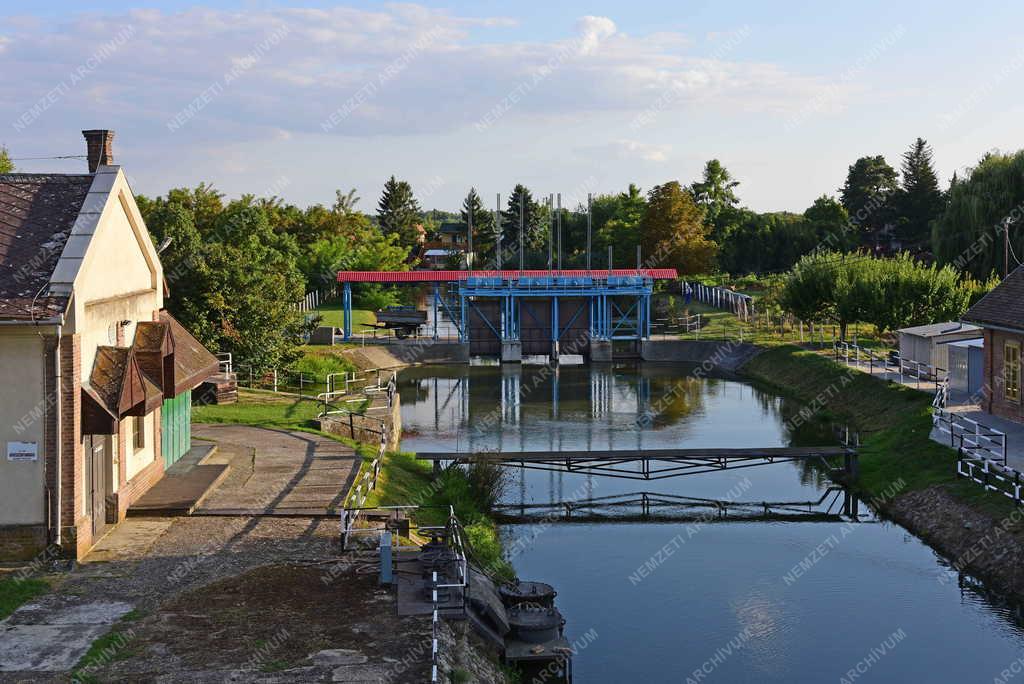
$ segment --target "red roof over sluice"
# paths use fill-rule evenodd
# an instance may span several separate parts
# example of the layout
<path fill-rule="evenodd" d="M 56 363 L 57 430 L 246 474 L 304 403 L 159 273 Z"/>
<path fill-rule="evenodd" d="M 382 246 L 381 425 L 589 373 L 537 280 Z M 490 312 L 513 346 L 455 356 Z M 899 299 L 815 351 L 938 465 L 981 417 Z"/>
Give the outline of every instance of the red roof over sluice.
<path fill-rule="evenodd" d="M 469 278 L 500 278 L 506 280 L 534 277 L 588 277 L 600 279 L 609 276 L 642 276 L 658 280 L 673 280 L 678 277 L 676 269 L 666 268 L 651 269 L 614 269 L 610 271 L 606 269 L 578 270 L 437 270 L 423 270 L 398 272 L 388 271 L 339 271 L 337 277 L 337 282 L 363 283 L 406 283 L 429 282 L 454 282 L 463 281 Z"/>

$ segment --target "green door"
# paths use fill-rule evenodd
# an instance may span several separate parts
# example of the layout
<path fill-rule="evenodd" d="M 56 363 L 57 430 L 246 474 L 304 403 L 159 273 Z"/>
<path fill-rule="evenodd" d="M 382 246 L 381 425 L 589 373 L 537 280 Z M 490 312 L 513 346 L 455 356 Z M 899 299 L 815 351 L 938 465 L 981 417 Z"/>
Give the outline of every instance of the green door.
<path fill-rule="evenodd" d="M 175 463 L 191 449 L 191 391 L 186 391 L 171 399 L 163 401 L 161 418 L 162 432 L 161 446 L 166 469 Z"/>

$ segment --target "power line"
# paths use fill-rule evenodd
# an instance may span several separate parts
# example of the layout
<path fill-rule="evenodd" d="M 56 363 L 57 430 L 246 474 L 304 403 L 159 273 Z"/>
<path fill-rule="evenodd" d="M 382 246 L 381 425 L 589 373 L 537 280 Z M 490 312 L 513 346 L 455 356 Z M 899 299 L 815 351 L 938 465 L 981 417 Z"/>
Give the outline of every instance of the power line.
<path fill-rule="evenodd" d="M 11 161 L 19 161 L 42 160 L 53 160 L 76 159 L 88 159 L 87 155 L 62 155 L 64 156 L 33 157 L 11 158 Z"/>

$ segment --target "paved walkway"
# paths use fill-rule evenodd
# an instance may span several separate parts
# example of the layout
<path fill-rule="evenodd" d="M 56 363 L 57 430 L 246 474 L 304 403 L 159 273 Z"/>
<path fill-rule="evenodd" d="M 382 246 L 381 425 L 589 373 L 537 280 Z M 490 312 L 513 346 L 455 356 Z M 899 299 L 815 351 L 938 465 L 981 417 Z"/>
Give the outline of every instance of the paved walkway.
<path fill-rule="evenodd" d="M 277 430 L 237 425 L 195 425 L 192 432 L 196 436 L 217 443 L 219 450 L 207 463 L 230 462 L 231 473 L 195 510 L 195 515 L 268 515 L 302 517 L 336 515 L 359 470 L 361 459 L 352 449 L 332 439 L 305 432 Z"/>
<path fill-rule="evenodd" d="M 338 551 L 338 522 L 324 517 L 338 507 L 359 470 L 360 459 L 351 449 L 335 441 L 312 434 L 241 426 L 195 426 L 195 436 L 218 442 L 218 451 L 205 462 L 231 465 L 228 475 L 209 496 L 201 508 L 208 514 L 171 518 L 129 518 L 109 533 L 55 590 L 20 608 L 0 624 L 0 682 L 68 682 L 67 672 L 82 658 L 94 640 L 118 625 L 121 618 L 134 609 L 145 617 L 131 624 L 131 636 L 159 626 L 166 618 L 159 609 L 174 597 L 265 565 L 336 558 Z M 131 673 L 99 673 L 95 680 L 127 682 L 160 680 L 169 684 L 225 681 L 225 671 L 197 672 L 182 655 L 144 647 L 131 661 L 108 657 L 87 665 L 110 669 L 128 668 Z M 285 682 L 325 681 L 307 669 L 300 673 L 278 673 L 266 681 Z M 258 672 L 241 674 L 233 681 L 263 681 Z M 119 649 L 140 650 L 138 644 L 119 645 Z M 347 578 L 352 567 L 336 575 Z"/>
<path fill-rule="evenodd" d="M 967 397 L 958 397 L 953 395 L 947 403 L 947 410 L 979 423 L 984 426 L 1003 432 L 1006 436 L 1007 465 L 1019 471 L 1024 472 L 1024 424 L 1018 423 L 984 412 L 978 404 L 971 402 Z M 931 436 L 933 440 L 949 445 L 949 435 L 933 429 Z"/>

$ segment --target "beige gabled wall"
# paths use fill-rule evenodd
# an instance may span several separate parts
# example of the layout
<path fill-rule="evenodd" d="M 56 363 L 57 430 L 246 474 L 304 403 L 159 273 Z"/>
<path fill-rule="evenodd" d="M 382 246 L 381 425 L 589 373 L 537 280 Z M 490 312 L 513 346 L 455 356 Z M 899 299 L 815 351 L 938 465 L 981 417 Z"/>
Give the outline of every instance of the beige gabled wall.
<path fill-rule="evenodd" d="M 44 496 L 44 413 L 51 408 L 45 404 L 43 386 L 45 365 L 43 341 L 37 333 L 29 327 L 0 326 L 0 389 L 0 451 L 0 525 L 40 524 L 45 522 Z M 7 445 L 11 441 L 37 443 L 38 457 L 35 462 L 11 462 L 7 456 Z"/>

